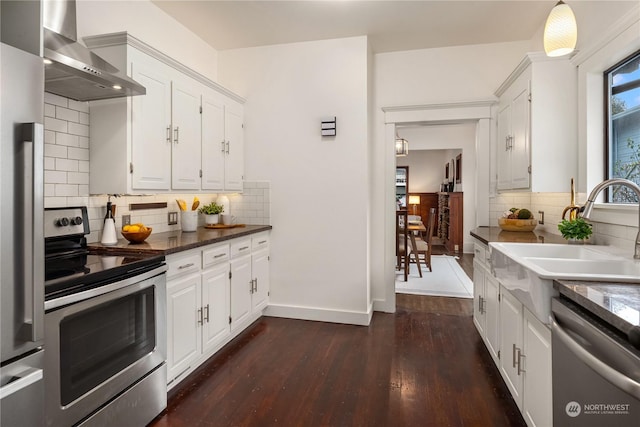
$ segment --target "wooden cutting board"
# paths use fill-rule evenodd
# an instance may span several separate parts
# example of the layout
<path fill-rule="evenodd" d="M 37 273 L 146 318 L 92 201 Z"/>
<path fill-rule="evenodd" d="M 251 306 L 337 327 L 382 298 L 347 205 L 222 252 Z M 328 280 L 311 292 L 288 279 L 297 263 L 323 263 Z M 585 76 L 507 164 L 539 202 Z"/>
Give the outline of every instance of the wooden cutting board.
<path fill-rule="evenodd" d="M 207 224 L 206 223 L 205 228 L 210 229 L 223 229 L 239 227 L 244 227 L 247 225 L 243 224 L 227 224 L 229 225 L 221 224 Z"/>

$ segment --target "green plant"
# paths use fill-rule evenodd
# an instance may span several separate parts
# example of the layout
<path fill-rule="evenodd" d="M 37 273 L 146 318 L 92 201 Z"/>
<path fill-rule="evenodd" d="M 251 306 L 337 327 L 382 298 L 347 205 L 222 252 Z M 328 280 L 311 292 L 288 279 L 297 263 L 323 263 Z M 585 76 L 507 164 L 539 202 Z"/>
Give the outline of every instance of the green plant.
<path fill-rule="evenodd" d="M 558 223 L 558 229 L 562 235 L 566 239 L 570 239 L 583 240 L 588 238 L 592 233 L 592 225 L 590 224 L 582 218 L 578 217 L 578 218 L 571 220 L 563 219 L 559 225 Z"/>
<path fill-rule="evenodd" d="M 215 202 L 211 202 L 211 203 L 203 206 L 199 208 L 199 212 L 208 215 L 213 215 L 222 213 L 224 210 L 224 206 L 220 205 Z"/>
<path fill-rule="evenodd" d="M 518 212 L 518 219 L 529 219 L 533 218 L 533 216 L 531 212 L 527 209 L 520 209 Z"/>

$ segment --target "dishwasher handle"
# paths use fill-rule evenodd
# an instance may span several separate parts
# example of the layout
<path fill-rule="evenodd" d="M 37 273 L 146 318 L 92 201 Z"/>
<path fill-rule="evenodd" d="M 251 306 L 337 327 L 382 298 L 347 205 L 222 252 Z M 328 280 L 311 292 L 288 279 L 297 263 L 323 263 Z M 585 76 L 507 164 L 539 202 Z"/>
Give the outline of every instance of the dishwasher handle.
<path fill-rule="evenodd" d="M 552 315 L 551 319 L 552 333 L 581 361 L 606 380 L 623 391 L 634 396 L 635 398 L 640 399 L 640 383 L 619 372 L 599 359 L 588 351 L 576 341 L 558 324 Z"/>

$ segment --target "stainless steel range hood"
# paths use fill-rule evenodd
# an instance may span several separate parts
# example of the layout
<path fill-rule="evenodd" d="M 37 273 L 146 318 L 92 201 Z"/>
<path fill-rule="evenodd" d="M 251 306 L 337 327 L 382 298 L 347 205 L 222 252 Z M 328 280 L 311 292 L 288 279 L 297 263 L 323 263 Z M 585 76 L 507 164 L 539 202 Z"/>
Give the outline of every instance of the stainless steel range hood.
<path fill-rule="evenodd" d="M 147 92 L 143 86 L 128 77 L 122 72 L 77 42 L 76 9 L 76 0 L 49 0 L 43 2 L 44 47 L 45 69 L 45 91 L 80 101 L 87 101 L 114 98 L 137 95 L 143 95 Z"/>

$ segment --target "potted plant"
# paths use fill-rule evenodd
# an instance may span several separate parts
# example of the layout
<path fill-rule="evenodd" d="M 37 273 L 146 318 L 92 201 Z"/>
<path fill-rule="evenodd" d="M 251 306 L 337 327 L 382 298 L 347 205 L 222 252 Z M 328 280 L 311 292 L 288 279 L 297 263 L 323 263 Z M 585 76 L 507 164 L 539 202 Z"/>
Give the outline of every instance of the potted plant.
<path fill-rule="evenodd" d="M 579 217 L 571 220 L 564 219 L 558 224 L 558 228 L 561 233 L 563 238 L 567 239 L 571 243 L 573 242 L 582 243 L 592 235 L 592 225 L 582 218 Z"/>
<path fill-rule="evenodd" d="M 224 211 L 224 206 L 220 205 L 214 201 L 210 203 L 199 208 L 199 212 L 205 215 L 205 221 L 207 225 L 213 224 L 217 224 L 219 221 L 219 214 Z"/>

